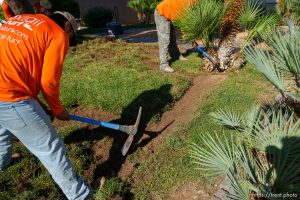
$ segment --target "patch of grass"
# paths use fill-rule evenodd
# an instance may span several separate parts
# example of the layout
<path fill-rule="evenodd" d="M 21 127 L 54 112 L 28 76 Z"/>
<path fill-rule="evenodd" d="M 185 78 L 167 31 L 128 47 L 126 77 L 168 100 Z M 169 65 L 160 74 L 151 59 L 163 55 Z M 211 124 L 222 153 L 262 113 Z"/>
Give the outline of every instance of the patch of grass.
<path fill-rule="evenodd" d="M 187 61 L 179 61 L 179 60 L 171 64 L 172 67 L 177 71 L 181 71 L 193 74 L 199 74 L 199 72 L 203 70 L 204 63 L 203 59 L 198 56 L 200 54 L 196 53 L 192 53 L 185 57 L 189 60 Z"/>
<path fill-rule="evenodd" d="M 217 125 L 208 115 L 219 108 L 230 108 L 235 111 L 246 112 L 252 104 L 259 103 L 258 94 L 265 93 L 268 89 L 269 85 L 259 73 L 252 66 L 248 66 L 236 72 L 231 71 L 228 79 L 223 82 L 219 87 L 213 89 L 205 102 L 199 109 L 200 115 L 196 118 L 185 128 L 181 131 L 167 138 L 163 146 L 144 163 L 140 167 L 132 180 L 132 185 L 134 185 L 133 193 L 140 199 L 151 199 L 152 195 L 164 199 L 173 191 L 183 184 L 196 181 L 209 193 L 209 183 L 204 174 L 200 171 L 194 170 L 195 166 L 191 164 L 191 160 L 188 155 L 188 142 L 194 142 L 199 143 L 199 134 L 211 133 L 216 131 L 225 135 L 232 134 L 234 131 Z M 182 136 L 188 137 L 188 141 L 181 140 Z"/>
<path fill-rule="evenodd" d="M 69 107 L 75 105 L 90 106 L 117 114 L 140 105 L 144 107 L 144 114 L 153 116 L 151 110 L 163 111 L 163 108 L 167 107 L 180 98 L 189 86 L 191 82 L 188 78 L 180 74 L 171 74 L 162 73 L 158 70 L 153 70 L 147 67 L 146 62 L 157 57 L 147 53 L 157 47 L 153 45 L 130 44 L 122 41 L 109 42 L 99 39 L 86 42 L 82 46 L 72 50 L 66 62 L 61 85 L 61 98 L 64 106 Z M 187 68 L 192 65 L 192 61 L 184 63 Z"/>
<path fill-rule="evenodd" d="M 106 200 L 118 195 L 122 196 L 127 192 L 129 188 L 127 186 L 126 182 L 125 182 L 120 179 L 115 177 L 116 178 L 112 178 L 106 181 L 103 187 L 104 188 L 102 188 L 95 192 L 94 196 L 95 200 Z"/>
<path fill-rule="evenodd" d="M 199 172 L 193 170 L 190 159 L 187 155 L 182 147 L 180 148 L 175 147 L 175 151 L 172 143 L 172 146 L 166 145 L 158 149 L 154 154 L 149 157 L 145 163 L 139 167 L 130 181 L 132 181 L 133 188 L 132 191 L 138 199 L 151 199 L 155 197 L 164 199 L 168 195 L 170 191 L 174 191 L 176 187 L 188 181 L 192 178 L 196 176 L 200 176 Z"/>
<path fill-rule="evenodd" d="M 63 195 L 52 180 L 50 175 L 41 164 L 30 152 L 20 145 L 16 145 L 17 152 L 22 152 L 22 158 L 18 161 L 13 162 L 11 166 L 6 169 L 5 171 L 0 173 L 0 199 L 9 199 L 13 200 L 26 199 L 35 199 L 38 197 L 47 197 L 47 199 L 63 199 Z"/>

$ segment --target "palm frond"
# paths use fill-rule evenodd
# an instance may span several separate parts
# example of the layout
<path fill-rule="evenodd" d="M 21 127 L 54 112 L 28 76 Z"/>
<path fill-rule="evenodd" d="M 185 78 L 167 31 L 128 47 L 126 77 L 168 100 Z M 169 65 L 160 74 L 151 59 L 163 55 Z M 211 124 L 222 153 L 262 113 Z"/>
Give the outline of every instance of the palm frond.
<path fill-rule="evenodd" d="M 299 183 L 300 179 L 299 175 L 300 171 L 299 166 L 298 168 L 300 155 L 298 151 L 297 156 L 291 156 L 291 148 L 299 147 L 299 139 L 285 137 L 282 141 L 282 148 L 280 149 L 272 145 L 267 147 L 269 153 L 272 155 L 267 162 L 259 155 L 254 156 L 250 151 L 245 148 L 240 148 L 239 152 L 241 160 L 241 165 L 246 173 L 246 177 L 249 177 L 249 188 L 253 191 L 260 194 L 267 194 L 273 191 L 282 192 L 294 192 L 299 191 L 300 187 Z"/>
<path fill-rule="evenodd" d="M 279 32 L 273 35 L 269 41 L 269 45 L 275 49 L 274 60 L 279 67 L 283 70 L 292 74 L 298 77 L 300 74 L 300 47 L 299 49 L 300 43 L 300 33 L 295 30 L 293 34 L 289 33 L 288 34 Z"/>
<path fill-rule="evenodd" d="M 211 177 L 216 177 L 221 175 L 225 175 L 228 173 L 229 169 L 233 169 L 235 165 L 233 164 L 237 161 L 236 154 L 236 148 L 235 143 L 232 136 L 228 139 L 227 138 L 222 140 L 217 134 L 213 134 L 213 136 L 209 135 L 210 134 L 200 135 L 203 144 L 200 145 L 193 143 L 190 146 L 190 155 L 194 162 L 198 166 L 195 168 L 205 171 L 210 171 L 206 174 Z"/>
<path fill-rule="evenodd" d="M 209 47 L 211 41 L 218 29 L 222 18 L 226 12 L 226 8 L 221 1 L 217 0 L 202 0 L 197 2 L 192 6 L 191 6 L 183 12 L 178 16 L 176 18 L 174 23 L 180 28 L 183 34 L 183 39 L 187 41 L 193 41 L 201 39 L 205 40 L 205 47 Z"/>
<path fill-rule="evenodd" d="M 228 198 L 232 200 L 249 200 L 251 196 L 250 183 L 244 179 L 245 180 L 241 179 L 243 180 L 237 178 L 235 173 L 234 172 L 230 170 L 227 176 L 228 181 L 230 185 L 229 191 L 226 192 L 227 199 Z"/>
<path fill-rule="evenodd" d="M 253 23 L 253 26 L 247 31 L 249 32 L 246 39 L 245 40 L 245 44 L 243 44 L 243 48 L 250 45 L 255 38 L 258 39 L 262 39 L 270 37 L 275 30 L 277 25 L 280 23 L 280 19 L 276 14 L 272 13 L 268 14 L 260 16 L 258 20 Z"/>
<path fill-rule="evenodd" d="M 254 127 L 255 122 L 258 120 L 259 120 L 259 115 L 260 117 L 261 110 L 260 106 L 256 105 L 254 105 L 243 117 L 243 122 L 245 129 L 242 131 L 246 134 L 244 135 L 249 135 L 252 131 Z"/>
<path fill-rule="evenodd" d="M 254 128 L 252 133 L 250 135 L 254 147 L 262 151 L 266 151 L 267 146 L 274 146 L 278 148 L 282 148 L 282 139 L 287 136 L 292 137 L 300 137 L 300 121 L 296 121 L 294 115 L 281 110 L 277 111 L 273 110 L 263 114 L 263 119 L 258 121 L 254 124 Z"/>
<path fill-rule="evenodd" d="M 239 158 L 240 158 L 240 166 L 244 169 L 245 173 L 243 176 L 249 180 L 252 186 L 251 185 L 251 190 L 257 193 L 261 191 L 258 186 L 262 184 L 263 183 L 267 182 L 268 179 L 267 176 L 269 168 L 270 168 L 269 163 L 265 163 L 263 162 L 261 157 L 253 155 L 252 149 L 249 149 L 246 144 L 242 144 L 239 149 L 237 153 Z"/>
<path fill-rule="evenodd" d="M 286 87 L 284 76 L 283 72 L 277 67 L 276 66 L 270 53 L 261 49 L 256 48 L 256 47 L 251 46 L 246 49 L 245 50 L 245 56 L 247 61 L 255 66 L 257 70 L 261 72 L 282 94 L 285 91 Z"/>
<path fill-rule="evenodd" d="M 263 9 L 258 2 L 251 0 L 247 1 L 246 1 L 245 5 L 241 11 L 240 10 L 239 23 L 241 28 L 245 30 L 247 30 L 252 29 L 255 25 L 255 24 L 259 19 L 259 18 L 263 13 Z"/>
<path fill-rule="evenodd" d="M 235 129 L 241 130 L 245 128 L 243 124 L 243 120 L 242 116 L 238 115 L 240 114 L 231 110 L 227 110 L 219 109 L 218 111 L 214 112 L 213 111 L 210 115 L 218 124 L 222 125 Z"/>

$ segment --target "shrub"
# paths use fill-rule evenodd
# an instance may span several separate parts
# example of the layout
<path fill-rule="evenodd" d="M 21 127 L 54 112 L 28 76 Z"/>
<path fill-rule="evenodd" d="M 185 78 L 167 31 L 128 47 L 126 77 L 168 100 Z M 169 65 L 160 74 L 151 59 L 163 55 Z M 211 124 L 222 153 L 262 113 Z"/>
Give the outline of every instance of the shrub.
<path fill-rule="evenodd" d="M 293 18 L 298 21 L 300 21 L 300 4 L 299 0 L 292 0 L 288 1 L 288 9 L 289 9 L 291 13 Z"/>
<path fill-rule="evenodd" d="M 157 5 L 160 0 L 130 0 L 128 3 L 128 7 L 136 11 L 137 13 L 138 19 L 140 23 L 145 23 L 149 24 L 150 22 L 151 16 L 153 13 Z"/>
<path fill-rule="evenodd" d="M 277 7 L 277 8 L 280 13 L 281 14 L 288 18 L 292 17 L 294 20 L 299 21 L 300 21 L 300 4 L 299 0 L 279 0 Z"/>
<path fill-rule="evenodd" d="M 105 27 L 106 23 L 111 21 L 113 18 L 113 16 L 112 11 L 109 10 L 105 8 L 101 7 L 97 7 L 90 9 L 87 13 L 83 18 L 84 21 L 88 26 L 93 27 Z"/>
<path fill-rule="evenodd" d="M 66 0 L 60 1 L 54 0 L 50 0 L 50 1 L 52 5 L 52 10 L 55 11 L 66 11 L 72 14 L 75 18 L 79 18 L 80 16 L 80 9 L 79 5 L 76 1 L 72 0 Z"/>

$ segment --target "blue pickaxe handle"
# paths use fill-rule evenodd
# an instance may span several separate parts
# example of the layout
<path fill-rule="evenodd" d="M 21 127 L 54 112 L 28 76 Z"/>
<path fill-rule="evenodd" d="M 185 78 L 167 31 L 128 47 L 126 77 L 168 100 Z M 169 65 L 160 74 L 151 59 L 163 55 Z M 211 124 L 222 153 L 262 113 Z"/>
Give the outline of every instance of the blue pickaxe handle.
<path fill-rule="evenodd" d="M 211 61 L 214 65 L 214 66 L 218 65 L 217 61 L 212 57 L 205 51 L 200 47 L 198 46 L 197 45 L 196 50 L 198 50 L 200 52 Z"/>
<path fill-rule="evenodd" d="M 195 48 L 202 53 L 205 57 L 210 58 L 209 54 L 200 47 L 199 46 Z"/>
<path fill-rule="evenodd" d="M 120 125 L 112 123 L 106 122 L 104 122 L 100 121 L 87 118 L 74 115 L 69 115 L 70 119 L 73 120 L 74 120 L 86 123 L 91 124 L 102 126 L 108 128 L 116 130 L 120 130 Z"/>

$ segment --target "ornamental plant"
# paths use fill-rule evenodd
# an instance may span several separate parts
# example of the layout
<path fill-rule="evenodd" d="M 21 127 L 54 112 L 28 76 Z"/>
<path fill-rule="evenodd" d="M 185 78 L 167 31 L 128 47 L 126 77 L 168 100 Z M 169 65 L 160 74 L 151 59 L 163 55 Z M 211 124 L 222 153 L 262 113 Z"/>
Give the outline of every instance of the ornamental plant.
<path fill-rule="evenodd" d="M 155 9 L 157 5 L 160 0 L 130 0 L 128 3 L 128 7 L 132 9 L 137 12 L 138 19 L 140 23 L 145 24 L 143 23 L 149 24 L 151 19 L 152 14 L 153 14 Z"/>

